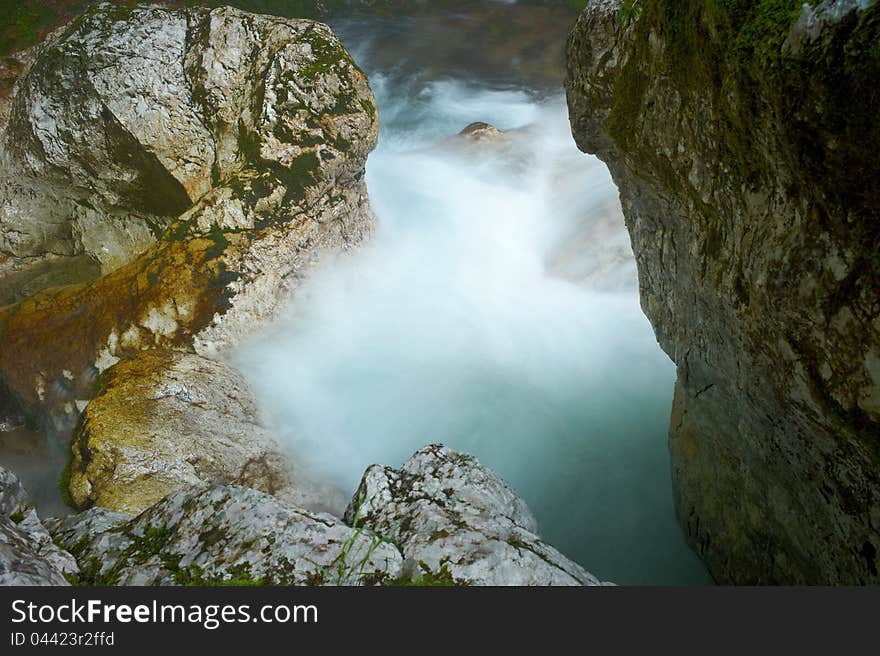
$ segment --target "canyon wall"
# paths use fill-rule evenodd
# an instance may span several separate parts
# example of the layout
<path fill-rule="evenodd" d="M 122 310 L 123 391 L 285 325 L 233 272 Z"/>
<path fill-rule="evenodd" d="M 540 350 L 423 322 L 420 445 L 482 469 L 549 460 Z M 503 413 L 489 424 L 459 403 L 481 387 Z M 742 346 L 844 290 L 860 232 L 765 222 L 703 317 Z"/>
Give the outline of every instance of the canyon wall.
<path fill-rule="evenodd" d="M 880 8 L 875 0 L 831 0 L 810 4 L 781 0 L 591 1 L 578 21 L 567 44 L 567 90 L 573 133 L 580 148 L 606 161 L 618 186 L 638 266 L 642 304 L 661 345 L 679 369 L 670 427 L 673 484 L 678 517 L 688 539 L 720 583 L 873 584 L 880 582 L 880 311 L 880 125 Z"/>

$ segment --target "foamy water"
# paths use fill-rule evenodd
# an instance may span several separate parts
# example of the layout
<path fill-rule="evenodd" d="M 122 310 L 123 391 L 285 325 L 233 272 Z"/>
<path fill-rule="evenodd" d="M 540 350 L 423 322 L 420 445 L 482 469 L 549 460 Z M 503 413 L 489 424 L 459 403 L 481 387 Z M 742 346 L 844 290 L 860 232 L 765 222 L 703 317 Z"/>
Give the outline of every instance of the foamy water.
<path fill-rule="evenodd" d="M 614 186 L 603 164 L 578 152 L 571 139 L 562 96 L 537 97 L 523 90 L 496 89 L 449 79 L 417 85 L 375 72 L 370 75 L 383 124 L 379 148 L 369 157 L 367 183 L 379 223 L 376 239 L 360 252 L 324 265 L 299 292 L 286 318 L 237 354 L 236 361 L 250 379 L 272 423 L 293 456 L 317 474 L 351 493 L 369 463 L 397 465 L 420 446 L 437 441 L 474 454 L 508 480 L 531 505 L 547 540 L 602 578 L 628 583 L 699 583 L 708 581 L 699 560 L 686 548 L 673 515 L 665 438 L 675 369 L 658 347 L 649 324 L 639 308 L 635 269 Z M 486 121 L 508 132 L 499 142 L 473 144 L 451 137 L 472 121 Z"/>

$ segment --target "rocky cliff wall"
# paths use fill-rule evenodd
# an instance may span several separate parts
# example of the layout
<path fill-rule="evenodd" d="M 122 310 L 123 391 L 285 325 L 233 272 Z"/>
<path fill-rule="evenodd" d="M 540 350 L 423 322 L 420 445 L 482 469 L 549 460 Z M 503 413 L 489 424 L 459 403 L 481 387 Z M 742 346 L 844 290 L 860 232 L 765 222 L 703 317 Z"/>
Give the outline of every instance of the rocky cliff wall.
<path fill-rule="evenodd" d="M 573 133 L 581 149 L 599 155 L 608 165 L 618 186 L 638 265 L 643 308 L 653 324 L 660 344 L 679 367 L 669 433 L 677 513 L 689 540 L 719 581 L 745 583 L 879 583 L 880 535 L 880 235 L 880 8 L 874 0 L 829 0 L 804 4 L 791 0 L 591 0 L 569 39 L 567 89 Z"/>

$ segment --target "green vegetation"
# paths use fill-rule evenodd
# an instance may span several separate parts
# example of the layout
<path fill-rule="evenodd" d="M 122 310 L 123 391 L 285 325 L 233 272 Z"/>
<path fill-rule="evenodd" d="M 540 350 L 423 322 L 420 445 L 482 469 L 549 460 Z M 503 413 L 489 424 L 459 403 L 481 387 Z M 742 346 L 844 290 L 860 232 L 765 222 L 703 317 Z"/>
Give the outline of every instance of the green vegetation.
<path fill-rule="evenodd" d="M 633 20 L 638 18 L 642 8 L 641 0 L 624 0 L 620 6 L 618 17 L 620 21 L 628 23 Z"/>
<path fill-rule="evenodd" d="M 270 583 L 264 578 L 254 578 L 247 563 L 238 564 L 229 568 L 223 577 L 206 575 L 205 570 L 198 565 L 192 564 L 186 567 L 179 566 L 182 556 L 173 553 L 166 548 L 173 535 L 173 530 L 165 526 L 146 525 L 141 536 L 130 533 L 125 534 L 131 541 L 130 545 L 118 560 L 116 565 L 102 572 L 103 564 L 99 559 L 78 560 L 80 565 L 80 571 L 78 575 L 69 574 L 65 575 L 70 585 L 87 586 L 110 586 L 118 584 L 121 569 L 134 563 L 143 563 L 157 556 L 164 567 L 170 572 L 175 584 L 183 586 L 229 586 L 240 587 L 261 586 Z M 70 549 L 75 556 L 84 549 L 85 545 L 79 544 Z"/>
<path fill-rule="evenodd" d="M 439 572 L 433 572 L 426 563 L 420 561 L 419 565 L 422 571 L 421 575 L 414 579 L 404 576 L 383 583 L 384 586 L 419 587 L 443 587 L 466 586 L 469 584 L 462 582 L 458 582 L 450 572 L 448 562 L 442 562 Z"/>
<path fill-rule="evenodd" d="M 706 103 L 706 93 L 712 94 L 712 105 L 718 108 L 726 130 L 741 135 L 742 139 L 731 139 L 727 143 L 748 143 L 756 120 L 761 117 L 768 99 L 768 91 L 774 95 L 797 83 L 796 78 L 787 77 L 784 72 L 791 56 L 783 51 L 782 45 L 802 10 L 803 0 L 634 0 L 625 4 L 635 16 L 629 56 L 622 73 L 617 78 L 608 126 L 609 132 L 620 145 L 637 148 L 640 141 L 637 125 L 645 109 L 646 93 L 656 75 L 668 75 L 675 81 L 683 103 Z M 731 166 L 746 179 L 756 176 L 764 169 L 752 149 L 741 149 L 726 154 Z M 659 61 L 649 49 L 649 36 L 652 32 L 662 38 L 666 49 L 665 56 Z M 644 62 L 654 60 L 651 72 Z"/>
<path fill-rule="evenodd" d="M 58 18 L 53 8 L 45 3 L 37 0 L 0 0 L 0 54 L 6 54 L 29 47 L 37 43 L 43 34 L 52 27 Z M 76 5 L 81 8 L 80 3 L 70 3 Z"/>
<path fill-rule="evenodd" d="M 58 490 L 62 500 L 65 505 L 73 509 L 77 509 L 70 492 L 70 484 L 72 460 L 72 455 L 68 460 L 61 472 L 58 483 Z"/>
<path fill-rule="evenodd" d="M 226 236 L 220 227 L 216 223 L 212 224 L 207 236 L 214 243 L 205 252 L 206 259 L 209 260 L 215 259 L 222 256 L 229 244 L 229 242 Z"/>
<path fill-rule="evenodd" d="M 254 579 L 250 571 L 250 567 L 246 564 L 239 564 L 229 569 L 229 578 L 206 577 L 204 569 L 197 565 L 191 564 L 187 568 L 177 569 L 173 574 L 176 585 L 185 586 L 243 587 L 255 587 L 269 585 L 267 579 L 263 577 Z"/>
<path fill-rule="evenodd" d="M 22 511 L 18 511 L 14 513 L 12 513 L 9 517 L 13 523 L 18 524 L 24 519 L 25 515 Z"/>
<path fill-rule="evenodd" d="M 376 577 L 376 572 L 365 569 L 375 551 L 387 540 L 377 535 L 371 535 L 369 544 L 360 556 L 353 556 L 354 547 L 360 540 L 365 530 L 362 524 L 361 512 L 366 503 L 365 495 L 361 495 L 358 500 L 356 511 L 351 526 L 354 532 L 343 542 L 339 555 L 327 566 L 322 566 L 314 561 L 309 561 L 318 568 L 318 572 L 311 576 L 308 582 L 311 585 L 356 585 Z"/>

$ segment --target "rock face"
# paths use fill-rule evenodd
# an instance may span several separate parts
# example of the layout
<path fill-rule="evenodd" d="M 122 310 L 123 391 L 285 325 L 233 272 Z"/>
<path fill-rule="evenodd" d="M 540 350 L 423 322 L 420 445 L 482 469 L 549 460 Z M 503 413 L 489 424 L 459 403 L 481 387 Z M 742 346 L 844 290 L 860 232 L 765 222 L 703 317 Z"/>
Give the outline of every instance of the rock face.
<path fill-rule="evenodd" d="M 419 451 L 398 470 L 377 465 L 368 469 L 344 517 L 350 525 L 364 526 L 398 544 L 405 558 L 404 576 L 414 581 L 444 579 L 460 585 L 599 585 L 596 578 L 539 539 L 536 522 L 523 500 L 505 483 L 471 456 L 435 444 Z"/>
<path fill-rule="evenodd" d="M 373 221 L 363 180 L 365 159 L 376 143 L 378 124 L 374 101 L 365 77 L 329 29 L 320 23 L 253 15 L 229 8 L 173 10 L 155 7 L 121 8 L 101 4 L 54 33 L 36 52 L 32 68 L 17 81 L 0 158 L 0 247 L 8 266 L 24 278 L 29 263 L 54 254 L 95 258 L 107 274 L 95 281 L 46 290 L 0 311 L 0 379 L 19 402 L 72 415 L 73 401 L 90 398 L 95 373 L 138 351 L 158 347 L 217 354 L 272 317 L 319 253 L 355 246 L 371 233 Z"/>
<path fill-rule="evenodd" d="M 253 488 L 274 494 L 289 486 L 291 475 L 277 439 L 261 423 L 252 394 L 241 374 L 225 364 L 196 355 L 166 351 L 145 351 L 112 367 L 101 376 L 101 391 L 87 406 L 72 444 L 73 457 L 70 467 L 70 491 L 72 500 L 82 509 L 93 504 L 131 513 L 140 513 L 173 492 L 206 483 L 229 483 Z"/>
<path fill-rule="evenodd" d="M 213 486 L 208 489 L 175 493 L 136 518 L 103 508 L 94 508 L 74 517 L 48 522 L 55 539 L 69 548 L 80 564 L 81 584 L 132 585 L 228 584 L 331 585 L 373 584 L 396 576 L 403 560 L 395 546 L 366 531 L 352 529 L 330 515 L 309 513 L 256 490 L 237 487 Z"/>
<path fill-rule="evenodd" d="M 40 521 L 24 489 L 15 475 L 0 467 L 0 585 L 69 585 L 65 575 L 77 574 L 78 570 L 76 562 L 70 554 L 56 546 Z"/>
<path fill-rule="evenodd" d="M 880 68 L 880 8 L 874 0 L 828 0 L 820 3 L 736 2 L 730 10 L 701 0 L 643 0 L 636 11 L 623 11 L 617 0 L 592 0 L 569 39 L 567 88 L 573 132 L 580 147 L 606 161 L 617 183 L 638 264 L 642 302 L 662 346 L 679 367 L 669 436 L 677 512 L 689 539 L 719 581 L 743 583 L 880 583 L 880 274 L 876 256 L 880 245 L 880 159 L 880 98 L 875 90 Z"/>
<path fill-rule="evenodd" d="M 91 585 L 156 585 L 238 583 L 336 585 L 340 584 L 495 585 L 596 585 L 598 580 L 538 538 L 536 523 L 525 504 L 502 480 L 472 457 L 435 444 L 418 452 L 398 471 L 376 465 L 366 471 L 361 486 L 346 511 L 345 523 L 329 514 L 311 512 L 260 491 L 236 486 L 213 485 L 176 492 L 137 516 L 97 506 L 73 516 L 45 521 L 54 539 L 76 557 L 79 567 L 78 582 Z"/>

